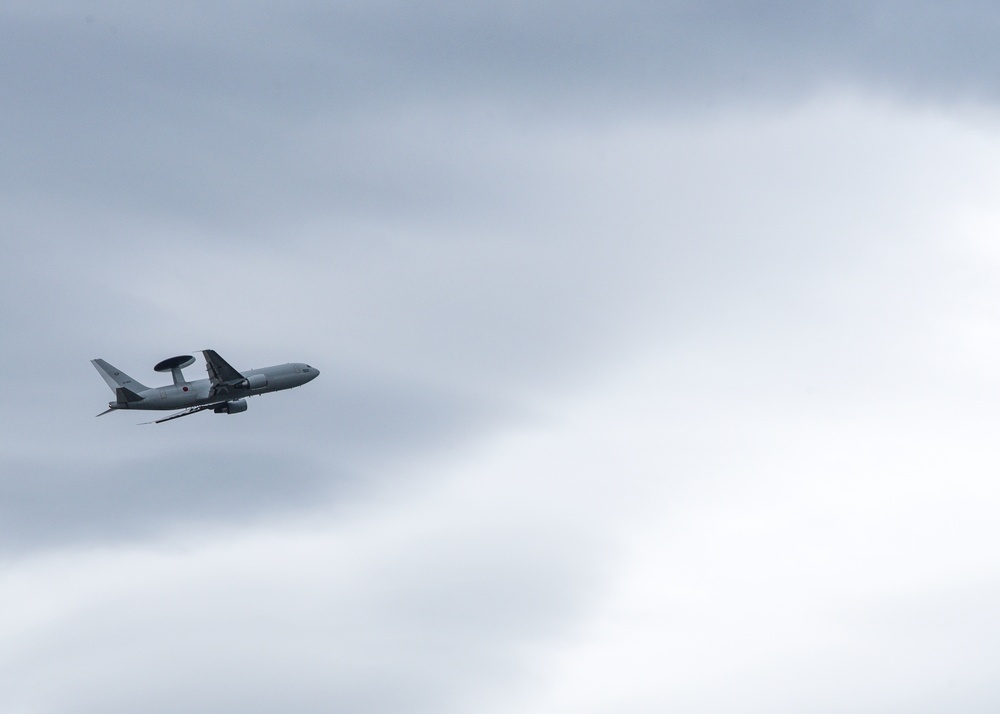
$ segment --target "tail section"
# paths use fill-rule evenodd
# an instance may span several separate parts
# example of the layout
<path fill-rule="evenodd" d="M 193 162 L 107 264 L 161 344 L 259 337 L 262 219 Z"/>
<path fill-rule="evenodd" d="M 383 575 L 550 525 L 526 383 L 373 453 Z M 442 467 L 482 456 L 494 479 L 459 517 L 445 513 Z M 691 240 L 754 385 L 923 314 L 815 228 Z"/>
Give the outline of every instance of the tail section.
<path fill-rule="evenodd" d="M 111 389 L 116 392 L 116 397 L 125 397 L 118 400 L 122 402 L 136 401 L 138 397 L 135 393 L 144 391 L 149 388 L 138 382 L 102 359 L 95 359 L 91 362 Z"/>

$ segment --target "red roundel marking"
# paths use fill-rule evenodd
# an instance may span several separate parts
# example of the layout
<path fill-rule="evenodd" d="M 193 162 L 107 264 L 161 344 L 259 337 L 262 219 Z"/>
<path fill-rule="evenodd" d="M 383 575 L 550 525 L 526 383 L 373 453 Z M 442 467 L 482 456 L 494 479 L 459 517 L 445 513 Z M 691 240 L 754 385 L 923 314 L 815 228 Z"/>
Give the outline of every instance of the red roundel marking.
<path fill-rule="evenodd" d="M 182 388 L 184 392 L 187 392 L 188 390 L 188 386 L 187 388 L 186 386 Z"/>

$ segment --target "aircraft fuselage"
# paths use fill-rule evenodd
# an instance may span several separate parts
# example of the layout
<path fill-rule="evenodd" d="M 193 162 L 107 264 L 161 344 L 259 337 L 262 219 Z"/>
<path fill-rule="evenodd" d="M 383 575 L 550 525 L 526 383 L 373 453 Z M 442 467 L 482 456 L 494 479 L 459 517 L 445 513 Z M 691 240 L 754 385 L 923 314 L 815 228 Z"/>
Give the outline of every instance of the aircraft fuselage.
<path fill-rule="evenodd" d="M 109 407 L 116 409 L 149 410 L 173 410 L 237 400 L 266 393 L 284 390 L 303 385 L 318 376 L 319 370 L 302 363 L 292 363 L 242 371 L 248 386 L 231 386 L 224 392 L 213 391 L 212 380 L 204 379 L 132 391 L 142 399 L 110 402 Z"/>

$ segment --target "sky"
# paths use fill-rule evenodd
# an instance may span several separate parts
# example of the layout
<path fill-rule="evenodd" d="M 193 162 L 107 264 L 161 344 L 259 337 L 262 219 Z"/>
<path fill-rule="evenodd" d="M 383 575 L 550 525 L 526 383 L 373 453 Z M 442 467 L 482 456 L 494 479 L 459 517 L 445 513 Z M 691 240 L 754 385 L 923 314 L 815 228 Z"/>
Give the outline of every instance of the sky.
<path fill-rule="evenodd" d="M 1000 704 L 999 526 L 1000 330 L 1000 89 L 999 8 L 984 2 L 434 2 L 174 2 L 13 0 L 0 7 L 0 530 L 0 711 L 11 714 L 286 712 L 597 714 L 655 712 L 995 712 Z M 166 381 L 151 368 L 163 358 L 212 347 L 238 369 L 307 361 L 322 373 L 306 387 L 253 400 L 243 415 L 198 415 L 151 427 L 129 412 L 94 418 L 114 396 L 88 362 L 100 356 L 148 385 Z"/>

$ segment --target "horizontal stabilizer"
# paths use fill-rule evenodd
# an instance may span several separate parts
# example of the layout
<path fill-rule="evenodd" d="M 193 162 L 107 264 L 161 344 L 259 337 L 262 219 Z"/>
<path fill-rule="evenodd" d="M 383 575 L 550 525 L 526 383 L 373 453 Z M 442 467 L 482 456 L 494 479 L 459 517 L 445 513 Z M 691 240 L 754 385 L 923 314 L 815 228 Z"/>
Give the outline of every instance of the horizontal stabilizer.
<path fill-rule="evenodd" d="M 126 387 L 118 387 L 115 391 L 118 404 L 127 404 L 142 401 L 143 397 L 140 396 Z"/>

